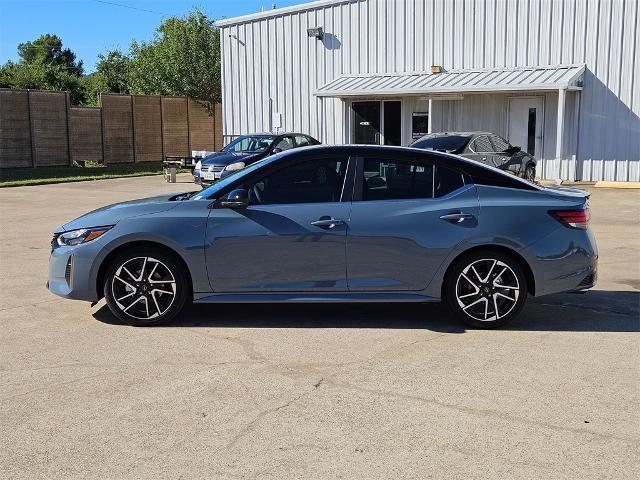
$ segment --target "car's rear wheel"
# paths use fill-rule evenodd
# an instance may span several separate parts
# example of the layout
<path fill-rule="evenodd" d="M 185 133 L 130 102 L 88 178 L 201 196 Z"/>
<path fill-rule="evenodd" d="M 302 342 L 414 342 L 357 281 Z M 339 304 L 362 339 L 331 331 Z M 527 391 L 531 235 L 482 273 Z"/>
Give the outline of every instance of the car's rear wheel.
<path fill-rule="evenodd" d="M 136 326 L 150 326 L 168 322 L 176 317 L 184 307 L 190 293 L 188 278 L 184 268 L 173 256 L 160 249 L 150 248 L 133 248 L 116 256 L 109 265 L 104 280 L 104 294 L 108 307 L 114 315 L 124 322 Z"/>
<path fill-rule="evenodd" d="M 527 293 L 527 287 L 526 278 L 520 265 L 513 257 L 498 252 L 486 251 L 467 255 L 456 261 L 449 273 L 446 280 L 445 299 L 449 307 L 457 317 L 469 325 L 478 328 L 495 328 L 505 325 L 518 315 L 525 304 Z"/>
<path fill-rule="evenodd" d="M 536 170 L 536 166 L 530 163 L 526 166 L 523 176 L 523 178 L 531 182 L 535 182 Z"/>

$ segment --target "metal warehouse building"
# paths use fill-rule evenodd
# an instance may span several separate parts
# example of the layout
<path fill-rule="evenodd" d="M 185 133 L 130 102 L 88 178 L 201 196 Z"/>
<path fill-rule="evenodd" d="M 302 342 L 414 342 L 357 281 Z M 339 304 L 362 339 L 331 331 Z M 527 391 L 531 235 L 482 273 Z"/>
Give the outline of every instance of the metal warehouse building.
<path fill-rule="evenodd" d="M 324 0 L 221 21 L 224 135 L 230 136 L 263 131 L 297 131 L 310 134 L 325 143 L 372 143 L 408 145 L 415 137 L 428 132 L 482 130 L 499 134 L 539 158 L 538 175 L 548 179 L 640 181 L 640 30 L 637 0 Z"/>

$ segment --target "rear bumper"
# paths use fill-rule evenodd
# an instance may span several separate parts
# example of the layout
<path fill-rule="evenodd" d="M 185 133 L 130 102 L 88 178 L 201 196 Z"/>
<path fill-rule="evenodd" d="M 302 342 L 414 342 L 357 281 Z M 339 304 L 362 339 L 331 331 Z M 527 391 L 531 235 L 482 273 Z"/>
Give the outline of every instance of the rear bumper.
<path fill-rule="evenodd" d="M 590 230 L 569 229 L 562 227 L 530 246 L 522 252 L 531 267 L 535 282 L 535 296 L 574 291 L 585 291 L 595 286 L 597 281 L 597 271 L 598 253 L 594 237 Z"/>

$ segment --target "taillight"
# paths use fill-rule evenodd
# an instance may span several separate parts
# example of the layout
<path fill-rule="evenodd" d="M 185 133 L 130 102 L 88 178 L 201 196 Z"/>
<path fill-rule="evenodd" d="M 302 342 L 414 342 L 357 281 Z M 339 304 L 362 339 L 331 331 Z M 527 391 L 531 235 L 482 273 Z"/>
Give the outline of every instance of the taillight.
<path fill-rule="evenodd" d="M 590 218 L 590 212 L 588 208 L 587 209 L 575 210 L 559 210 L 549 211 L 550 214 L 559 221 L 566 226 L 572 228 L 586 229 Z"/>

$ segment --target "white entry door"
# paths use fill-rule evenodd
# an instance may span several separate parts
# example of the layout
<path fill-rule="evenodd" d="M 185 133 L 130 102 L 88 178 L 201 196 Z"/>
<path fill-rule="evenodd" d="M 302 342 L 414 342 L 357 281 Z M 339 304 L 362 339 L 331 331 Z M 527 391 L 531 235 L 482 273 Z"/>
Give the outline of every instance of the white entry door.
<path fill-rule="evenodd" d="M 522 150 L 527 152 L 538 159 L 542 157 L 543 139 L 544 101 L 543 97 L 513 97 L 509 99 L 509 108 L 508 139 L 511 144 L 515 146 L 520 146 Z"/>

